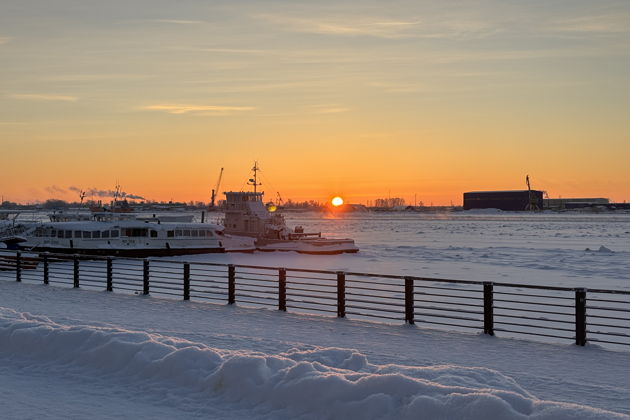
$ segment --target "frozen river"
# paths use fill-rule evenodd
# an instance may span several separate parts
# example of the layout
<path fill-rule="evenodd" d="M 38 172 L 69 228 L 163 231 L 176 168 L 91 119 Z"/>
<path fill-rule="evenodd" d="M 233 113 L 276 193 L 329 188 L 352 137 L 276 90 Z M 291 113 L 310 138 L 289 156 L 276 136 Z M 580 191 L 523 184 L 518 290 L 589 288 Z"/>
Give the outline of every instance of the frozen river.
<path fill-rule="evenodd" d="M 314 268 L 472 280 L 519 283 L 529 283 L 573 287 L 594 287 L 630 290 L 630 213 L 594 214 L 562 213 L 485 213 L 463 212 L 438 214 L 437 213 L 356 213 L 337 216 L 317 213 L 286 213 L 287 224 L 292 227 L 300 224 L 307 231 L 320 231 L 326 236 L 353 238 L 360 249 L 360 253 L 334 256 L 299 255 L 294 253 L 269 253 L 208 255 L 185 258 L 195 260 L 306 268 Z"/>

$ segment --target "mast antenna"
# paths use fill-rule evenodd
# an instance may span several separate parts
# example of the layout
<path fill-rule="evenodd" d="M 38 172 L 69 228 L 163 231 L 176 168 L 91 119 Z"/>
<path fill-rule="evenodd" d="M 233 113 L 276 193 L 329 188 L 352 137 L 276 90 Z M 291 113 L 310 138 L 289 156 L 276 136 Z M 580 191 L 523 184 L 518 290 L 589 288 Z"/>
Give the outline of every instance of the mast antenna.
<path fill-rule="evenodd" d="M 258 183 L 257 177 L 257 173 L 260 169 L 258 165 L 256 160 L 253 169 L 252 167 L 253 174 L 253 178 L 250 178 L 247 184 L 252 185 L 254 189 L 254 193 L 258 192 L 257 191 L 257 187 L 262 185 L 262 183 Z"/>

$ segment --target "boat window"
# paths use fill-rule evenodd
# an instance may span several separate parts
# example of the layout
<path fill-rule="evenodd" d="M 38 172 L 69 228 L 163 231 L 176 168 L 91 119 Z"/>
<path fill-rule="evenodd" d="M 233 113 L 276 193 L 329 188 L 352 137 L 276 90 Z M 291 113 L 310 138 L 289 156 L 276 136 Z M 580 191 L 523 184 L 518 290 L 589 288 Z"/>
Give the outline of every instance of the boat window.
<path fill-rule="evenodd" d="M 148 236 L 148 229 L 140 228 L 128 228 L 124 229 L 124 235 L 128 237 L 144 237 Z"/>
<path fill-rule="evenodd" d="M 110 231 L 103 231 L 101 235 L 102 238 L 109 238 L 110 234 Z"/>
<path fill-rule="evenodd" d="M 183 236 L 191 236 L 190 230 L 186 229 L 188 230 L 183 230 Z"/>
<path fill-rule="evenodd" d="M 82 231 L 74 231 L 74 238 L 81 238 L 82 236 Z"/>
<path fill-rule="evenodd" d="M 91 232 L 87 231 L 83 231 L 83 238 L 91 238 Z"/>
<path fill-rule="evenodd" d="M 57 231 L 53 229 L 53 230 L 50 231 L 50 235 L 48 236 L 52 237 L 56 237 L 57 235 Z"/>
<path fill-rule="evenodd" d="M 64 235 L 66 239 L 71 238 L 72 238 L 72 231 L 70 230 L 66 230 Z"/>
<path fill-rule="evenodd" d="M 64 232 L 66 232 L 62 230 L 58 230 L 57 233 L 57 237 L 60 238 L 64 238 Z"/>
<path fill-rule="evenodd" d="M 177 237 L 182 236 L 182 230 L 175 230 L 175 236 Z"/>
<path fill-rule="evenodd" d="M 168 231 L 167 232 L 167 237 L 172 238 L 170 237 L 174 237 L 174 233 L 176 233 L 172 230 Z"/>
<path fill-rule="evenodd" d="M 100 238 L 101 236 L 101 232 L 99 231 L 96 231 L 92 232 L 92 237 L 95 238 Z"/>
<path fill-rule="evenodd" d="M 117 230 L 113 230 L 112 229 L 110 237 L 111 236 L 113 238 L 119 237 L 119 231 Z"/>
<path fill-rule="evenodd" d="M 150 235 L 152 238 L 156 238 L 158 236 L 158 232 L 154 230 L 150 230 Z"/>
<path fill-rule="evenodd" d="M 206 232 L 206 236 L 208 237 L 212 237 L 213 236 L 213 232 L 211 230 L 207 230 Z"/>
<path fill-rule="evenodd" d="M 191 230 L 191 236 L 194 237 L 198 237 L 199 235 L 199 231 L 197 230 Z"/>

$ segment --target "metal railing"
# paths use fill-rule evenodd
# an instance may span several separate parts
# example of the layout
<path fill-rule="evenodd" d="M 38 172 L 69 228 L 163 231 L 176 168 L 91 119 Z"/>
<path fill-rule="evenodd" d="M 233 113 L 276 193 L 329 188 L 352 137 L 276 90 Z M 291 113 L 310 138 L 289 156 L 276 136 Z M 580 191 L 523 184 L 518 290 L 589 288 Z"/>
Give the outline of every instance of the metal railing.
<path fill-rule="evenodd" d="M 103 290 L 217 303 L 237 304 L 245 306 L 272 308 L 282 311 L 394 323 L 403 323 L 467 331 L 478 331 L 488 335 L 537 337 L 546 341 L 570 340 L 581 346 L 589 342 L 610 346 L 630 346 L 630 291 L 560 287 L 377 274 L 367 273 L 182 261 L 166 259 L 139 259 L 59 254 L 30 254 L 12 251 L 0 251 L 0 278 L 96 290 Z"/>

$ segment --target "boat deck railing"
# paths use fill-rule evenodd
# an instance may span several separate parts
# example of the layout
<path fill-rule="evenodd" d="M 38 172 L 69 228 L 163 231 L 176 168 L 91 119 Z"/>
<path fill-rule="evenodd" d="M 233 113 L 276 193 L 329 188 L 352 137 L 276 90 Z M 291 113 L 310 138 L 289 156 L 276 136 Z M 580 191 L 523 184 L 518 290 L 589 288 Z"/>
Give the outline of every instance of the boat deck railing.
<path fill-rule="evenodd" d="M 41 253 L 37 254 L 2 250 L 0 254 L 0 279 L 41 283 L 60 286 L 223 304 L 272 309 L 297 313 L 399 324 L 410 324 L 424 327 L 486 334 L 492 336 L 526 338 L 549 342 L 574 343 L 580 346 L 590 343 L 616 349 L 628 349 L 630 345 L 630 291 L 491 282 L 354 272 L 203 262 L 164 258 L 144 259 Z"/>

